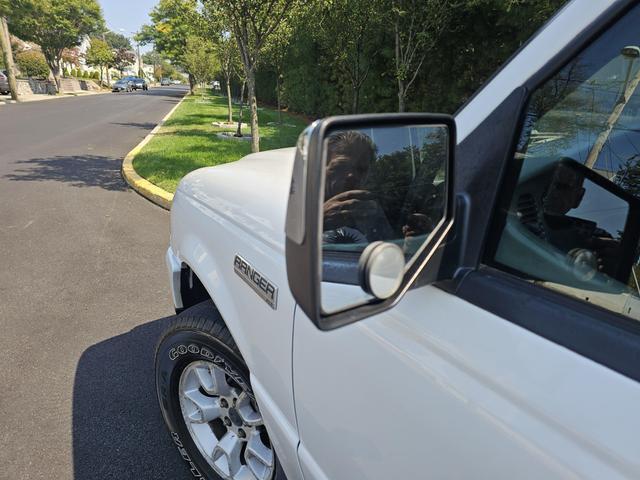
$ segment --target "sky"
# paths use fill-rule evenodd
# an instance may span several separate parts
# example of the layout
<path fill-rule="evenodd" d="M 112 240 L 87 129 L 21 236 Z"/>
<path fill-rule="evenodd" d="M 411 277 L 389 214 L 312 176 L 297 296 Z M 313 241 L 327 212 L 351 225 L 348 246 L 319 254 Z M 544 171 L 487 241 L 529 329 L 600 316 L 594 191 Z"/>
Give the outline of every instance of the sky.
<path fill-rule="evenodd" d="M 158 0 L 98 0 L 101 5 L 107 26 L 111 30 L 127 36 L 131 38 L 134 32 L 138 31 L 142 25 L 150 22 L 148 14 L 157 3 Z M 148 45 L 141 47 L 141 51 L 145 52 L 151 50 L 153 47 Z M 135 47 L 134 41 L 132 44 Z"/>

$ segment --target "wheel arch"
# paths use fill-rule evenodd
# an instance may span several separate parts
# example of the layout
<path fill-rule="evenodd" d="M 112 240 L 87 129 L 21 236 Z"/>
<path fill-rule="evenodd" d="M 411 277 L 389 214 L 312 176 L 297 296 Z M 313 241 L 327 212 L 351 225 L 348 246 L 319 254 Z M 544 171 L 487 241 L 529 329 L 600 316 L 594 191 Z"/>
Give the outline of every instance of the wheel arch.
<path fill-rule="evenodd" d="M 247 338 L 235 302 L 235 297 L 226 283 L 224 272 L 216 259 L 211 255 L 201 255 L 202 245 L 196 238 L 190 236 L 184 239 L 180 249 L 179 259 L 181 263 L 180 282 L 180 292 L 184 309 L 210 299 L 222 318 L 245 361 L 251 370 L 253 364 Z M 190 257 L 187 252 L 197 255 L 197 257 Z"/>

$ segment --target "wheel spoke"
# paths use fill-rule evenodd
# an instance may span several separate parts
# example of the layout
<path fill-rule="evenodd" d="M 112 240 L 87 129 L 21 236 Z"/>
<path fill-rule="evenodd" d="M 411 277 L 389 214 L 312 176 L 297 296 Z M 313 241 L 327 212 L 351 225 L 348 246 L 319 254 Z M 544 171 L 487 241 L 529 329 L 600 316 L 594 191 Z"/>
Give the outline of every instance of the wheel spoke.
<path fill-rule="evenodd" d="M 252 471 L 245 465 L 243 465 L 236 474 L 233 478 L 233 480 L 256 480 L 256 478 Z"/>
<path fill-rule="evenodd" d="M 261 480 L 270 478 L 272 469 L 273 467 L 274 459 L 272 450 L 263 443 L 260 437 L 260 433 L 257 431 L 252 432 L 245 451 L 245 460 L 248 466 L 257 479 Z"/>
<path fill-rule="evenodd" d="M 207 390 L 207 393 L 223 396 L 228 396 L 230 392 L 230 387 L 226 380 L 226 376 L 223 370 L 217 367 L 211 366 L 209 370 L 210 370 L 211 385 L 212 385 L 210 390 Z"/>
<path fill-rule="evenodd" d="M 262 424 L 262 418 L 259 412 L 254 409 L 251 403 L 250 397 L 244 392 L 242 392 L 238 399 L 237 410 L 238 413 L 246 425 L 255 426 Z"/>
<path fill-rule="evenodd" d="M 191 405 L 189 407 L 186 413 L 189 419 L 193 423 L 207 423 L 221 416 L 221 412 L 219 399 L 205 396 L 198 389 L 184 390 L 184 396 Z"/>
<path fill-rule="evenodd" d="M 224 477 L 234 477 L 239 471 L 242 466 L 240 457 L 241 453 L 242 443 L 236 435 L 231 432 L 227 432 L 220 440 L 212 452 L 213 465 L 218 474 Z"/>
<path fill-rule="evenodd" d="M 208 394 L 215 394 L 215 384 L 212 375 L 210 365 L 205 367 L 199 367 L 194 370 L 195 374 L 200 385 Z"/>

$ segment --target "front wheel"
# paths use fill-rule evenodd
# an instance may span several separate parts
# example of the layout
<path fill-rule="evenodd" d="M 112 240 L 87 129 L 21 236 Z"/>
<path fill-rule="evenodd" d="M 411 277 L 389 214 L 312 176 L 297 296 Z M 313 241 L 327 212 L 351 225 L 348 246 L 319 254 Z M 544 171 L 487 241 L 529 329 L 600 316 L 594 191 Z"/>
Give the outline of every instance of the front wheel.
<path fill-rule="evenodd" d="M 277 460 L 251 388 L 248 369 L 220 315 L 210 300 L 186 310 L 177 316 L 163 336 L 157 348 L 155 361 L 157 394 L 165 421 L 174 442 L 196 478 L 235 480 L 286 480 Z"/>

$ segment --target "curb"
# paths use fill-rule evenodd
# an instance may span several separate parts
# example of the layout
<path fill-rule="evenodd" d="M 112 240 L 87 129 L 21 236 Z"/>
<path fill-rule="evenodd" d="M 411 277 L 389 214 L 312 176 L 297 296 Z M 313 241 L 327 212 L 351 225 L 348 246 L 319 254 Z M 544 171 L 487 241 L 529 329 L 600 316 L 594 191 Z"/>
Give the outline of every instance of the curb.
<path fill-rule="evenodd" d="M 171 210 L 171 205 L 174 195 L 157 186 L 140 176 L 135 170 L 133 166 L 133 160 L 140 151 L 158 132 L 162 126 L 170 117 L 187 96 L 186 93 L 182 98 L 138 145 L 137 145 L 124 157 L 122 167 L 122 175 L 126 182 L 138 193 L 153 203 L 167 210 Z"/>

